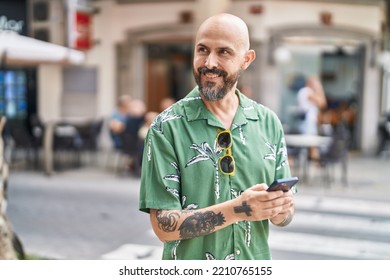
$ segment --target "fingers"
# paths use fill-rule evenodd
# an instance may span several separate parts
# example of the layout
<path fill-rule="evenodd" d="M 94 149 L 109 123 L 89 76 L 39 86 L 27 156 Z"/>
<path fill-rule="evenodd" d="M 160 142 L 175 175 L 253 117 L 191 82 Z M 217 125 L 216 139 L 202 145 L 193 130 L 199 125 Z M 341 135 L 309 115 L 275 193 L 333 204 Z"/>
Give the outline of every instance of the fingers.
<path fill-rule="evenodd" d="M 258 191 L 263 191 L 267 189 L 268 187 L 267 185 L 263 183 L 264 184 L 257 184 L 249 188 L 249 190 Z"/>
<path fill-rule="evenodd" d="M 262 202 L 270 204 L 265 206 L 269 206 L 265 208 L 271 208 L 275 202 L 275 200 L 279 198 L 285 198 L 292 197 L 292 193 L 290 190 L 289 192 L 277 191 L 267 192 L 268 186 L 265 184 L 258 184 L 251 187 L 245 191 L 242 195 L 242 199 L 249 202 L 256 202 L 254 203 Z M 276 202 L 281 203 L 281 201 L 276 201 Z"/>
<path fill-rule="evenodd" d="M 291 197 L 288 197 L 284 198 L 278 198 L 277 200 L 273 201 L 272 202 L 271 207 L 265 208 L 262 211 L 262 217 L 266 219 L 272 219 L 278 216 L 284 216 L 288 213 L 294 213 L 294 202 L 292 198 Z"/>
<path fill-rule="evenodd" d="M 292 197 L 286 196 L 287 197 L 282 197 L 269 201 L 263 203 L 264 207 L 263 209 L 265 210 L 269 210 L 273 213 L 272 214 L 288 211 L 294 206 L 294 202 Z"/>
<path fill-rule="evenodd" d="M 268 188 L 268 186 L 267 185 L 263 183 L 264 184 L 258 184 L 253 186 L 246 190 L 246 192 L 258 192 L 251 194 L 260 197 L 265 197 L 266 200 L 274 199 L 283 195 L 283 191 L 279 191 L 265 192 Z"/>
<path fill-rule="evenodd" d="M 240 205 L 244 202 L 251 210 L 252 215 L 249 217 L 245 217 L 245 219 L 255 221 L 261 220 L 270 219 L 280 214 L 293 211 L 294 207 L 294 201 L 293 196 L 291 191 L 288 192 L 278 191 L 267 192 L 266 189 L 269 187 L 265 184 L 259 184 L 253 186 L 245 191 L 240 197 L 239 200 L 241 200 Z"/>

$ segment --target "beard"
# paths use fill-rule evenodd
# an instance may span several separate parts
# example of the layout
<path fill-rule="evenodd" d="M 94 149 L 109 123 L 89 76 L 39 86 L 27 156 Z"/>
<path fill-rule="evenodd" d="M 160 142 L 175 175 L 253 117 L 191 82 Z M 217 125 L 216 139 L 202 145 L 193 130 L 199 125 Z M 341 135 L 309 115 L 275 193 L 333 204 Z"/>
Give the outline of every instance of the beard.
<path fill-rule="evenodd" d="M 229 76 L 227 72 L 223 70 L 217 69 L 209 69 L 206 67 L 199 67 L 197 70 L 193 69 L 194 75 L 195 80 L 199 88 L 200 95 L 207 101 L 218 101 L 222 99 L 233 87 L 237 82 L 240 75 L 240 71 L 237 72 Z M 217 86 L 216 82 L 211 82 L 207 81 L 202 83 L 201 79 L 202 75 L 206 74 L 209 73 L 215 74 L 223 78 L 223 82 L 222 86 Z"/>

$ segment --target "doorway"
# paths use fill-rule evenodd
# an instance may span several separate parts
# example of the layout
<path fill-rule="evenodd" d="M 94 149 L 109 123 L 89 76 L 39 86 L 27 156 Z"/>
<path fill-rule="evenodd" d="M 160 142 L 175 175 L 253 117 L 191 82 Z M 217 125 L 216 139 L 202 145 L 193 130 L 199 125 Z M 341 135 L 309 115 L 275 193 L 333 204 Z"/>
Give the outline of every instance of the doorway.
<path fill-rule="evenodd" d="M 160 104 L 163 99 L 169 97 L 178 100 L 186 96 L 188 93 L 194 86 L 192 71 L 192 46 L 191 42 L 182 42 L 178 43 L 149 43 L 145 44 L 146 53 L 145 82 L 145 87 L 147 98 L 147 110 L 160 112 Z"/>

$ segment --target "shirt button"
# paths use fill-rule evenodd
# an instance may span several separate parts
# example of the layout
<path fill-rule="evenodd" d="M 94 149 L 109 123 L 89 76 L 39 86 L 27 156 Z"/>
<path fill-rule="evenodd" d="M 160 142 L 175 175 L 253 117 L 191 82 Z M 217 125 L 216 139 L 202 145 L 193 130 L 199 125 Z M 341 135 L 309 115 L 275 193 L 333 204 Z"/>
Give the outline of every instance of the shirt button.
<path fill-rule="evenodd" d="M 241 252 L 238 248 L 236 251 L 237 256 L 238 254 L 239 256 Z"/>

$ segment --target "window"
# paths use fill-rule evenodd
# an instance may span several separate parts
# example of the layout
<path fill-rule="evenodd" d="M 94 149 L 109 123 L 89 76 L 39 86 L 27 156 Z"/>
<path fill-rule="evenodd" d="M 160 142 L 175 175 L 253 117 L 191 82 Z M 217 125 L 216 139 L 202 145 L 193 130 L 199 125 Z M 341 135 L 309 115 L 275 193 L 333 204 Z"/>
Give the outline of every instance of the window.
<path fill-rule="evenodd" d="M 26 118 L 27 114 L 27 98 L 26 75 L 25 71 L 21 70 L 0 70 L 0 115 L 5 115 L 9 119 L 22 119 Z"/>

